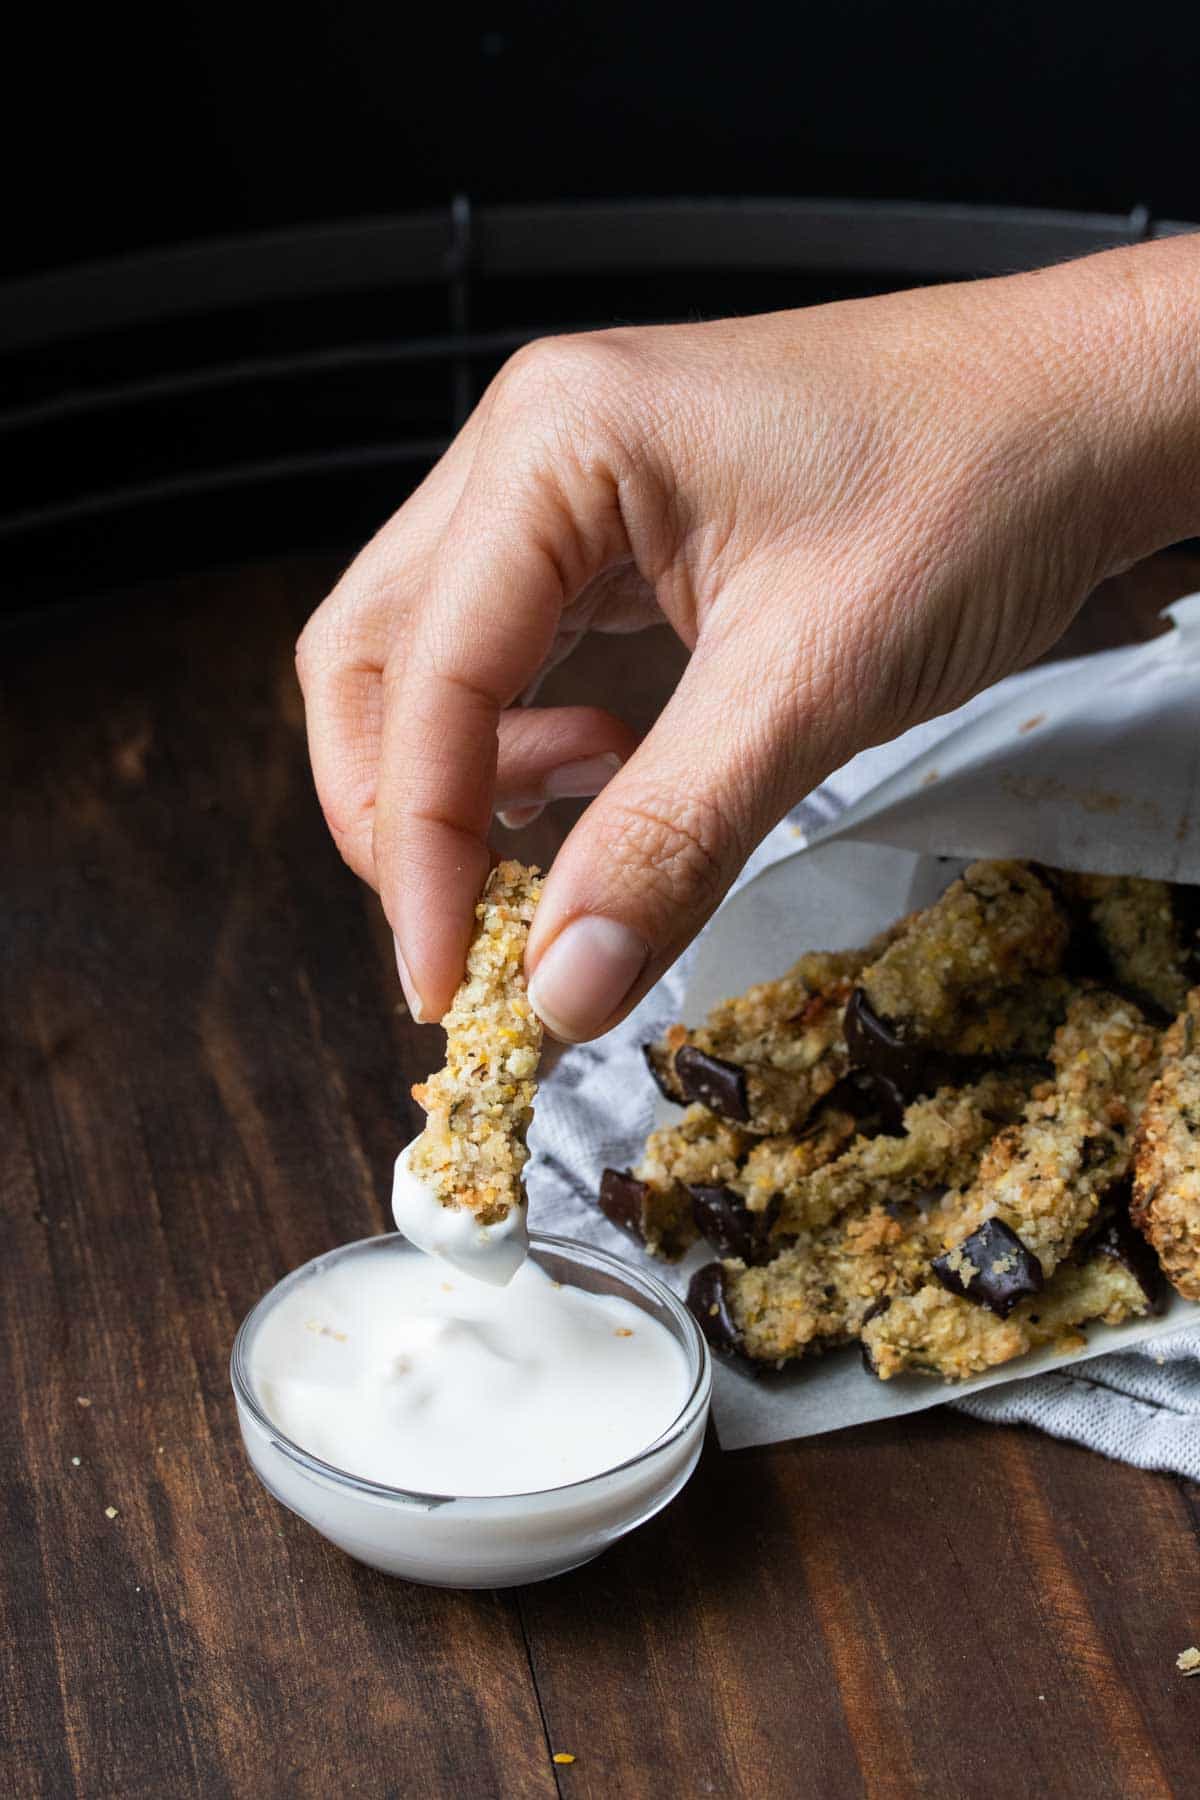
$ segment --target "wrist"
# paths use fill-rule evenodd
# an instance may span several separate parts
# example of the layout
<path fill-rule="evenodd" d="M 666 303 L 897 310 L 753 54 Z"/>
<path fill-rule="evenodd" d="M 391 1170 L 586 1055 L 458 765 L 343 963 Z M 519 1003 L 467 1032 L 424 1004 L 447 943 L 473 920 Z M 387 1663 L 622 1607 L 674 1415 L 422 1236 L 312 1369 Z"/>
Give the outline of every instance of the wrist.
<path fill-rule="evenodd" d="M 1080 496 L 1089 491 L 1095 502 L 1080 509 L 1097 536 L 1097 577 L 1102 579 L 1181 539 L 1200 534 L 1200 234 L 1110 252 L 1039 274 L 1037 300 L 1049 325 L 1045 366 L 1060 395 L 1062 429 L 1075 443 L 1073 475 Z"/>

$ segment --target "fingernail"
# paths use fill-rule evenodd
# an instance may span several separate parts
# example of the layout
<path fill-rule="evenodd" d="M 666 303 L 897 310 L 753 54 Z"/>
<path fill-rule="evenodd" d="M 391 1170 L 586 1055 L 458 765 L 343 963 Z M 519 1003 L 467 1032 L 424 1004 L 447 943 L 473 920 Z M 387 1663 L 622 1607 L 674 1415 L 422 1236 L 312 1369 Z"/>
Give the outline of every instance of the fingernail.
<path fill-rule="evenodd" d="M 595 796 L 621 768 L 621 758 L 615 753 L 606 753 L 572 762 L 549 771 L 534 790 L 511 798 L 508 807 L 497 812 L 497 818 L 509 829 L 519 829 L 531 822 L 543 808 L 546 802 L 562 798 L 589 798 Z"/>
<path fill-rule="evenodd" d="M 411 979 L 399 945 L 399 940 L 394 938 L 396 960 L 400 980 L 410 1015 L 415 1022 L 419 1023 L 423 1022 L 423 1013 L 419 996 Z"/>
<path fill-rule="evenodd" d="M 542 957 L 529 984 L 529 1001 L 553 1035 L 573 1043 L 593 1036 L 620 1005 L 644 967 L 648 953 L 646 945 L 625 925 L 603 916 L 584 916 L 571 921 L 556 937 Z"/>
<path fill-rule="evenodd" d="M 501 825 L 507 829 L 515 831 L 523 829 L 540 817 L 545 808 L 541 804 L 527 805 L 498 811 L 496 816 Z"/>
<path fill-rule="evenodd" d="M 591 797 L 598 793 L 621 768 L 621 758 L 614 753 L 605 753 L 563 765 L 550 771 L 543 782 L 546 799 Z"/>

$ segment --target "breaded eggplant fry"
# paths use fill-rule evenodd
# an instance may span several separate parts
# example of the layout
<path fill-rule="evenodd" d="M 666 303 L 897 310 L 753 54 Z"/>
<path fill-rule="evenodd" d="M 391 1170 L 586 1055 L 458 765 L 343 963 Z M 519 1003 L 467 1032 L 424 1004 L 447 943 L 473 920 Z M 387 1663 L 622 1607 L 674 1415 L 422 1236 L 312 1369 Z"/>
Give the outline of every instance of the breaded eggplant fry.
<path fill-rule="evenodd" d="M 642 1242 L 651 1254 L 670 1260 L 678 1257 L 698 1235 L 692 1214 L 691 1185 L 721 1185 L 736 1178 L 739 1162 L 751 1140 L 745 1131 L 698 1105 L 690 1107 L 678 1122 L 651 1132 L 640 1160 L 629 1173 L 606 1169 L 601 1182 L 600 1207 L 608 1218 Z"/>
<path fill-rule="evenodd" d="M 746 1356 L 775 1364 L 856 1336 L 868 1311 L 885 1298 L 911 1291 L 928 1279 L 930 1260 L 944 1241 L 948 1222 L 934 1195 L 949 1179 L 969 1180 L 987 1143 L 1006 1121 L 1019 1115 L 1029 1089 L 1015 1071 L 990 1075 L 963 1091 L 948 1089 L 905 1110 L 906 1137 L 859 1139 L 846 1154 L 790 1187 L 767 1195 L 766 1153 L 775 1140 L 766 1140 L 753 1147 L 735 1185 L 744 1193 L 757 1162 L 760 1186 L 752 1191 L 760 1207 L 770 1199 L 780 1203 L 774 1233 L 786 1246 L 763 1268 L 726 1261 L 725 1295 Z"/>
<path fill-rule="evenodd" d="M 751 1150 L 735 1184 L 752 1210 L 763 1210 L 776 1195 L 780 1201 L 774 1234 L 782 1238 L 797 1230 L 819 1228 L 848 1209 L 875 1200 L 895 1203 L 913 1200 L 945 1188 L 963 1186 L 974 1177 L 982 1153 L 1001 1127 L 1020 1117 L 1030 1091 L 1030 1074 L 1015 1069 L 991 1073 L 962 1089 L 946 1088 L 905 1108 L 903 1136 L 860 1137 L 838 1158 L 812 1171 L 794 1170 L 786 1149 L 781 1154 L 774 1139 L 763 1140 Z"/>
<path fill-rule="evenodd" d="M 1160 1037 L 1131 1000 L 1097 989 L 1074 1000 L 1050 1050 L 1056 1079 L 1033 1093 L 1020 1123 L 1001 1131 L 986 1151 L 975 1180 L 955 1206 L 956 1225 L 946 1238 L 948 1250 L 970 1235 L 987 1219 L 999 1218 L 1017 1234 L 1048 1277 L 1095 1215 L 1101 1196 L 1129 1172 L 1134 1127 L 1157 1067 Z"/>
<path fill-rule="evenodd" d="M 775 1365 L 857 1338 L 883 1380 L 913 1369 L 960 1381 L 1047 1345 L 1080 1349 L 1087 1322 L 1120 1323 L 1151 1311 L 1161 1284 L 1159 1261 L 1184 1295 L 1200 1300 L 1200 988 L 1187 980 L 1200 955 L 1200 893 L 1146 880 L 1062 874 L 1017 862 L 977 862 L 930 908 L 901 922 L 874 955 L 804 958 L 788 976 L 716 1007 L 701 1032 L 676 1028 L 651 1056 L 661 1085 L 738 1121 L 749 1137 L 718 1185 L 689 1183 L 696 1222 L 719 1256 L 695 1273 L 688 1302 L 714 1349 Z M 850 1074 L 803 1134 L 794 1122 L 840 1080 L 848 1060 Z M 1168 1004 L 1179 1014 L 1164 1039 L 1155 1022 Z M 866 1102 L 875 1116 L 857 1121 L 837 1112 Z"/>
<path fill-rule="evenodd" d="M 858 1336 L 868 1313 L 882 1301 L 916 1287 L 928 1273 L 931 1245 L 927 1220 L 918 1207 L 892 1207 L 874 1203 L 857 1207 L 822 1229 L 803 1231 L 767 1265 L 754 1268 L 733 1260 L 724 1262 L 723 1292 L 741 1353 L 751 1360 L 779 1365 L 814 1350 L 847 1342 Z"/>
<path fill-rule="evenodd" d="M 1164 1036 L 1162 1073 L 1153 1085 L 1141 1119 L 1134 1151 L 1133 1221 L 1157 1254 L 1167 1276 L 1178 1291 L 1189 1299 L 1200 1300 L 1200 987 L 1188 993 L 1185 1008 Z"/>
<path fill-rule="evenodd" d="M 932 1374 L 948 1380 L 964 1380 L 1048 1344 L 1064 1352 L 1087 1346 L 1080 1327 L 1090 1322 L 1117 1324 L 1149 1313 L 1153 1301 L 1135 1271 L 1114 1257 L 1100 1254 L 1061 1265 L 1042 1293 L 1022 1301 L 1006 1318 L 940 1291 L 926 1286 L 910 1296 L 901 1296 L 863 1326 L 861 1334 L 865 1359 L 874 1373 L 885 1381 L 908 1371 Z"/>
<path fill-rule="evenodd" d="M 1018 1257 L 1031 1259 L 1036 1278 L 1024 1291 L 1051 1277 L 1096 1216 L 1101 1198 L 1129 1172 L 1133 1145 L 1132 1126 L 1146 1094 L 1157 1059 L 1157 1035 L 1131 1001 L 1097 990 L 1074 1002 L 1051 1050 L 1057 1077 L 1029 1101 L 1022 1122 L 1001 1132 L 985 1152 L 975 1181 L 962 1195 L 948 1194 L 940 1205 L 949 1273 L 956 1291 L 931 1279 L 913 1294 L 898 1298 L 872 1330 L 871 1345 L 881 1347 L 878 1373 L 888 1367 L 886 1345 L 904 1357 L 897 1367 L 915 1366 L 909 1351 L 918 1343 L 942 1360 L 931 1365 L 950 1375 L 955 1356 L 980 1356 L 984 1345 L 997 1363 L 1022 1351 L 1002 1349 L 1011 1339 L 996 1330 L 1037 1311 L 1038 1294 L 1011 1307 L 1012 1292 L 1002 1265 Z M 1013 1251 L 988 1269 L 964 1254 L 987 1221 L 1007 1226 Z M 975 1283 L 976 1296 L 963 1297 Z"/>
<path fill-rule="evenodd" d="M 525 1138 L 531 1121 L 543 1027 L 527 998 L 523 961 L 528 932 L 541 887 L 540 873 L 509 860 L 491 871 L 476 910 L 476 924 L 467 955 L 466 976 L 442 1022 L 447 1036 L 445 1066 L 411 1091 L 428 1116 L 425 1128 L 408 1153 L 411 1172 L 428 1183 L 442 1205 L 469 1209 L 484 1226 L 502 1222 L 512 1207 L 525 1204 L 522 1173 L 529 1156 Z"/>
<path fill-rule="evenodd" d="M 1190 983 L 1185 972 L 1189 947 L 1172 886 L 1167 882 L 1137 877 L 1078 874 L 1064 871 L 1058 877 L 1067 893 L 1086 908 L 1098 942 L 1107 959 L 1117 983 L 1147 997 L 1173 1015 L 1183 1008 Z"/>
<path fill-rule="evenodd" d="M 806 955 L 782 979 L 758 985 L 715 1006 L 703 1027 L 671 1026 L 658 1044 L 646 1047 L 647 1060 L 663 1093 L 680 1103 L 697 1102 L 759 1135 L 787 1133 L 799 1127 L 849 1070 L 841 1017 L 855 975 L 872 949 L 862 951 Z"/>
<path fill-rule="evenodd" d="M 1069 922 L 1049 884 L 1020 862 L 984 861 L 972 864 L 932 906 L 913 916 L 880 958 L 862 971 L 861 984 L 874 1010 L 916 1040 L 954 1043 L 965 1006 L 977 1011 L 998 991 L 1059 970 L 1068 941 Z"/>
<path fill-rule="evenodd" d="M 1023 981 L 1017 989 L 1006 989 L 978 1002 L 966 997 L 951 1032 L 944 1037 L 932 1040 L 936 1047 L 966 1057 L 1045 1057 L 1071 1000 L 1080 992 L 1079 986 L 1062 975 L 1034 976 Z"/>

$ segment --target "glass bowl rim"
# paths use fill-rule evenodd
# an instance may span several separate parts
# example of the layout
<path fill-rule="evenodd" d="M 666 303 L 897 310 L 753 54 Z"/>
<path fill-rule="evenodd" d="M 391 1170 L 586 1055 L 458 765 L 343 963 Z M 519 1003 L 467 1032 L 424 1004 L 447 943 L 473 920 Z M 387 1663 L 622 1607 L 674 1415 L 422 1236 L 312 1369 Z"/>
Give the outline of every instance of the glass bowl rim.
<path fill-rule="evenodd" d="M 711 1355 L 702 1331 L 685 1303 L 652 1272 L 643 1270 L 586 1241 L 531 1231 L 530 1250 L 549 1249 L 574 1261 L 599 1268 L 649 1295 L 672 1315 L 695 1362 L 695 1377 L 673 1421 L 649 1444 L 629 1458 L 569 1483 L 515 1494 L 445 1494 L 406 1489 L 359 1476 L 326 1461 L 300 1446 L 275 1424 L 253 1390 L 248 1365 L 248 1346 L 254 1329 L 268 1309 L 319 1264 L 389 1246 L 406 1245 L 413 1254 L 422 1254 L 398 1232 L 386 1232 L 341 1244 L 300 1264 L 264 1293 L 245 1316 L 234 1339 L 228 1368 L 236 1400 L 288 1458 L 322 1479 L 372 1497 L 432 1508 L 457 1502 L 503 1506 L 554 1495 L 568 1495 L 644 1463 L 683 1437 L 710 1401 L 712 1380 Z"/>

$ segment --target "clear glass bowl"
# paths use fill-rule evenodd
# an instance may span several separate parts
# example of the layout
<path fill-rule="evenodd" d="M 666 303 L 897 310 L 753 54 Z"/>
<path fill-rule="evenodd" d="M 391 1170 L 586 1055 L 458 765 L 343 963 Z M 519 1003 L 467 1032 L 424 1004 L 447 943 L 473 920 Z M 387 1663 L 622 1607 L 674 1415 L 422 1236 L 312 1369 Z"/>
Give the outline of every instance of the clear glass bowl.
<path fill-rule="evenodd" d="M 529 1254 L 553 1279 L 595 1293 L 620 1296 L 669 1329 L 688 1361 L 689 1392 L 675 1420 L 653 1443 L 621 1465 L 573 1484 L 520 1495 L 474 1497 L 414 1493 L 367 1480 L 321 1461 L 275 1427 L 255 1391 L 251 1372 L 255 1334 L 265 1316 L 284 1294 L 348 1258 L 421 1254 L 396 1233 L 351 1243 L 299 1267 L 263 1297 L 241 1325 L 231 1355 L 231 1376 L 244 1444 L 253 1469 L 273 1496 L 357 1560 L 410 1580 L 455 1587 L 507 1586 L 542 1579 L 581 1565 L 661 1510 L 683 1487 L 695 1467 L 702 1446 L 711 1393 L 711 1365 L 707 1344 L 684 1304 L 655 1277 L 587 1244 L 533 1233 Z"/>

